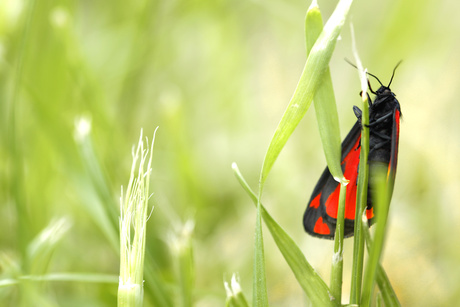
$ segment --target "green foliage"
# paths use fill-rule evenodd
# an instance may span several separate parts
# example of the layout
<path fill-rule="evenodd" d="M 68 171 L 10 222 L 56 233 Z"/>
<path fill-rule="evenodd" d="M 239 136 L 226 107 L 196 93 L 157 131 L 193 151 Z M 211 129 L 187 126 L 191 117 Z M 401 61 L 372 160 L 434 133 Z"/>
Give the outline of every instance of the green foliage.
<path fill-rule="evenodd" d="M 327 67 L 317 88 L 314 95 L 314 100 L 315 112 L 318 124 L 318 129 L 320 133 L 326 160 L 331 173 L 338 180 L 342 180 L 343 175 L 340 163 L 341 157 L 341 143 L 339 121 L 331 77 L 329 67 Z M 323 30 L 323 19 L 315 0 L 308 10 L 305 20 L 307 58 L 312 48 Z"/>
<path fill-rule="evenodd" d="M 344 181 L 340 163 L 340 140 L 337 114 L 334 100 L 329 100 L 332 95 L 324 93 L 333 89 L 329 74 L 328 65 L 337 40 L 348 13 L 352 0 L 344 0 L 339 2 L 334 12 L 327 23 L 324 29 L 322 29 L 322 19 L 315 2 L 310 7 L 306 17 L 307 59 L 301 77 L 287 108 L 273 136 L 264 159 L 259 181 L 259 194 L 257 198 L 257 216 L 254 253 L 255 251 L 253 298 L 253 306 L 268 306 L 267 298 L 264 249 L 261 222 L 261 199 L 265 181 L 278 156 L 289 138 L 307 111 L 314 97 L 318 118 L 318 122 L 323 140 L 325 153 L 332 173 L 337 180 Z M 313 303 L 323 305 L 332 304 L 329 296 L 336 297 L 340 301 L 342 265 L 340 255 L 340 259 L 334 269 L 336 276 L 332 293 L 326 288 L 311 284 L 306 291 Z M 337 237 L 337 254 L 342 254 L 343 230 L 342 235 Z M 341 202 L 342 214 L 344 211 L 345 193 L 342 193 Z M 338 227 L 338 231 L 343 228 L 343 218 Z M 287 258 L 287 253 L 282 251 L 283 255 Z M 321 92 L 316 94 L 319 87 Z M 305 261 L 305 265 L 310 265 Z"/>
<path fill-rule="evenodd" d="M 268 306 L 268 297 L 266 283 L 265 262 L 264 249 L 262 227 L 261 214 L 261 206 L 260 201 L 258 201 L 257 208 L 256 227 L 255 232 L 254 255 L 254 262 L 253 285 L 253 306 L 264 307 Z"/>
<path fill-rule="evenodd" d="M 343 0 L 338 3 L 337 7 L 325 26 L 318 38 L 314 37 L 318 32 L 316 28 L 312 30 L 315 42 L 308 55 L 301 77 L 287 108 L 275 132 L 265 156 L 260 177 L 259 195 L 260 197 L 266 179 L 276 159 L 289 138 L 310 106 L 319 85 L 323 80 L 323 76 L 327 71 L 329 62 L 333 53 L 336 42 L 346 18 L 347 14 L 352 2 L 351 0 Z M 325 103 L 326 107 L 318 109 L 317 112 L 324 115 L 319 117 L 319 125 L 327 131 L 323 134 L 325 139 L 330 135 L 335 135 L 338 131 L 337 115 L 333 111 L 327 110 L 327 106 L 336 108 L 334 101 L 321 101 L 316 104 Z M 330 157 L 331 167 L 339 178 L 344 177 L 341 173 L 340 167 L 337 162 L 339 159 L 338 151 L 339 143 L 328 140 L 327 144 L 332 143 L 332 145 L 324 147 L 328 157 Z M 324 122 L 334 122 L 333 128 L 328 127 Z M 331 89 L 331 85 L 325 85 L 326 89 Z M 335 141 L 339 140 L 337 136 L 333 136 Z"/>
<path fill-rule="evenodd" d="M 299 248 L 292 239 L 277 223 L 260 203 L 256 195 L 250 188 L 240 172 L 236 164 L 233 164 L 233 168 L 236 176 L 243 188 L 251 198 L 256 206 L 260 208 L 261 215 L 273 238 L 283 256 L 290 267 L 300 285 L 313 305 L 328 306 L 335 306 L 336 304 L 330 295 L 330 291 L 328 287 L 318 275 L 313 268 L 307 261 Z M 255 249 L 260 248 L 259 246 L 255 245 Z"/>
<path fill-rule="evenodd" d="M 254 259 L 254 222 L 256 214 L 232 176 L 228 165 L 237 160 L 253 188 L 271 135 L 285 109 L 305 62 L 304 15 L 309 3 L 303 1 L 148 1 L 2 0 L 0 4 L 0 306 L 115 306 L 119 269 L 118 223 L 120 187 L 128 181 L 131 163 L 130 150 L 142 127 L 149 137 L 159 125 L 152 168 L 149 208 L 156 207 L 148 222 L 144 276 L 145 306 L 222 306 L 226 301 L 222 278 L 239 271 L 242 292 L 250 299 Z M 458 94 L 455 84 L 458 77 L 457 3 L 424 2 L 392 0 L 380 3 L 378 13 L 373 2 L 355 2 L 350 11 L 361 56 L 368 69 L 386 83 L 396 62 L 405 60 L 391 85 L 401 103 L 402 114 L 399 168 L 387 225 L 385 248 L 374 274 L 385 305 L 397 294 L 402 305 L 454 305 L 458 301 L 460 249 L 451 240 L 459 231 L 459 151 Z M 299 248 L 281 253 L 276 241 L 263 237 L 267 301 L 274 306 L 305 306 L 305 286 L 300 280 L 309 270 L 300 259 L 295 272 L 283 257 L 295 259 L 301 255 L 321 277 L 330 275 L 331 244 L 305 236 L 300 219 L 307 199 L 325 163 L 332 165 L 326 147 L 337 143 L 337 132 L 319 139 L 313 111 L 308 112 L 270 170 L 259 215 L 264 222 L 264 208 Z M 335 46 L 329 69 L 334 85 L 342 134 L 356 121 L 350 106 L 360 103 L 357 72 L 342 60 L 351 56 L 350 34 L 345 25 Z M 348 291 L 350 248 L 351 240 L 344 240 L 344 290 Z M 77 139 L 75 124 L 82 118 L 89 119 L 92 129 L 85 139 Z M 323 16 L 330 16 L 337 2 L 320 1 Z M 182 248 L 175 250 L 173 242 L 181 242 Z M 325 162 L 320 147 L 327 153 Z"/>

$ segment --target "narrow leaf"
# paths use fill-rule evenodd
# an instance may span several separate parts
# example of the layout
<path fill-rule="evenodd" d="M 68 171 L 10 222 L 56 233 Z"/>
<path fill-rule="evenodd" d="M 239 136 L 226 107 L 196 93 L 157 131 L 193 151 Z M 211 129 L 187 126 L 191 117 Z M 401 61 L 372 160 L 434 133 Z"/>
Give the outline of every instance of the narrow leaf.
<path fill-rule="evenodd" d="M 331 289 L 332 295 L 336 298 L 338 302 L 341 302 L 342 287 L 343 273 L 343 251 L 344 229 L 344 215 L 345 211 L 346 189 L 346 183 L 341 183 L 340 188 L 339 201 L 337 219 L 336 230 L 334 238 L 335 239 L 334 246 L 334 251 L 332 264 L 331 271 Z"/>
<path fill-rule="evenodd" d="M 387 275 L 386 274 L 384 269 L 379 262 L 376 273 L 376 282 L 382 295 L 382 298 L 386 306 L 401 306 L 401 305 L 391 284 Z M 374 241 L 371 238 L 366 216 L 363 214 L 363 232 L 365 239 L 368 253 Z"/>
<path fill-rule="evenodd" d="M 260 201 L 257 207 L 257 214 L 255 236 L 254 264 L 253 281 L 253 306 L 264 307 L 268 306 L 268 298 L 266 284 L 265 264 L 264 255 L 263 235 L 262 231 L 261 222 L 261 206 Z"/>
<path fill-rule="evenodd" d="M 373 191 L 376 191 L 375 195 L 375 199 L 373 198 L 376 207 L 375 209 L 378 214 L 376 217 L 377 221 L 374 242 L 370 245 L 369 256 L 364 276 L 363 289 L 361 303 L 365 306 L 369 306 L 372 295 L 373 287 L 375 283 L 376 273 L 379 264 L 384 242 L 386 225 L 387 219 L 391 192 L 387 184 L 387 171 L 386 167 L 378 165 L 373 165 L 372 168 L 373 179 L 372 183 Z"/>
<path fill-rule="evenodd" d="M 317 121 L 324 152 L 329 170 L 334 178 L 338 181 L 342 181 L 343 175 L 341 164 L 341 141 L 338 115 L 329 67 L 327 67 L 314 96 L 314 103 Z M 323 29 L 323 22 L 320 10 L 315 1 L 314 1 L 307 12 L 305 23 L 306 42 L 307 56 Z"/>
<path fill-rule="evenodd" d="M 305 65 L 297 87 L 285 112 L 275 132 L 265 156 L 260 177 L 259 195 L 261 195 L 264 183 L 276 159 L 289 138 L 310 106 L 317 88 L 323 77 L 323 75 L 326 71 L 338 37 L 347 15 L 352 2 L 352 0 L 341 0 L 325 26 L 321 34 L 312 48 Z"/>
<path fill-rule="evenodd" d="M 382 295 L 383 300 L 385 304 L 385 306 L 401 306 L 401 304 L 398 299 L 394 290 L 381 264 L 379 264 L 377 268 L 377 271 L 376 282 Z"/>
<path fill-rule="evenodd" d="M 368 177 L 368 168 L 369 138 L 369 130 L 368 126 L 369 122 L 369 111 L 367 91 L 367 80 L 366 73 L 363 68 L 356 49 L 354 34 L 352 27 L 352 43 L 355 60 L 358 68 L 362 92 L 362 121 L 361 144 L 360 161 L 358 175 L 358 181 L 355 217 L 354 239 L 351 288 L 350 299 L 350 304 L 358 304 L 361 296 L 362 277 L 364 257 L 364 238 L 362 232 L 363 227 L 361 217 L 363 214 L 367 205 Z"/>
<path fill-rule="evenodd" d="M 274 240 L 286 261 L 290 267 L 300 285 L 311 302 L 313 306 L 336 306 L 340 303 L 334 299 L 328 287 L 308 262 L 300 249 L 291 238 L 276 222 L 266 210 L 262 204 L 260 204 L 260 209 L 261 215 Z M 243 188 L 251 198 L 256 206 L 258 202 L 255 194 L 250 188 L 240 172 L 236 164 L 234 162 L 232 166 L 235 175 Z"/>

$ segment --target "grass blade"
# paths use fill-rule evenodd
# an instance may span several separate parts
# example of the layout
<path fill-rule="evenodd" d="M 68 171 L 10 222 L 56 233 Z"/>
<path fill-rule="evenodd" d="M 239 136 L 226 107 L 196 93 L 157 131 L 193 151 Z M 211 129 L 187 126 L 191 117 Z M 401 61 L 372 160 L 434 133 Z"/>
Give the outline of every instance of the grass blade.
<path fill-rule="evenodd" d="M 7 181 L 12 200 L 15 205 L 16 214 L 19 218 L 17 223 L 18 245 L 22 258 L 26 258 L 27 246 L 34 234 L 30 231 L 34 218 L 29 212 L 26 196 L 26 189 L 25 166 L 24 157 L 25 155 L 22 142 L 19 141 L 21 133 L 20 121 L 18 114 L 18 108 L 23 107 L 20 99 L 20 95 L 24 77 L 24 64 L 27 53 L 26 51 L 30 43 L 31 37 L 30 33 L 33 26 L 33 19 L 36 9 L 36 1 L 29 1 L 26 6 L 26 21 L 22 30 L 20 41 L 20 48 L 15 56 L 14 71 L 12 76 L 13 82 L 6 105 L 7 115 L 7 129 L 8 133 L 6 139 L 8 158 L 6 162 L 7 170 L 10 177 Z"/>
<path fill-rule="evenodd" d="M 74 139 L 77 146 L 79 155 L 87 173 L 85 177 L 81 178 L 73 177 L 76 182 L 75 186 L 80 196 L 84 199 L 82 205 L 94 222 L 100 229 L 115 250 L 119 251 L 119 245 L 118 226 L 114 217 L 117 208 L 113 202 L 113 197 L 106 197 L 108 191 L 110 191 L 108 182 L 105 176 L 98 158 L 94 149 L 91 133 L 91 123 L 90 118 L 82 117 L 75 120 Z"/>
<path fill-rule="evenodd" d="M 386 274 L 384 269 L 380 263 L 379 263 L 377 267 L 376 274 L 376 282 L 381 294 L 385 306 L 401 306 L 401 305 L 391 284 L 387 275 Z M 363 233 L 365 237 L 366 245 L 368 253 L 373 243 L 371 238 L 369 228 L 367 222 L 367 218 L 363 214 Z"/>
<path fill-rule="evenodd" d="M 372 292 L 376 277 L 376 272 L 379 264 L 384 242 L 386 225 L 388 213 L 391 192 L 388 188 L 387 179 L 387 171 L 385 166 L 375 165 L 372 168 L 373 180 L 372 184 L 376 192 L 375 203 L 377 215 L 376 216 L 377 221 L 374 241 L 371 245 L 369 251 L 369 257 L 364 277 L 362 297 L 361 302 L 363 306 L 369 306 L 372 295 Z"/>
<path fill-rule="evenodd" d="M 339 181 L 343 176 L 341 165 L 341 140 L 338 115 L 329 66 L 326 70 L 322 77 L 313 99 L 318 126 L 328 167 L 332 175 Z M 323 29 L 323 20 L 317 3 L 314 0 L 307 12 L 305 23 L 307 57 L 312 48 Z"/>
<path fill-rule="evenodd" d="M 358 304 L 361 296 L 362 277 L 364 257 L 364 237 L 362 231 L 363 227 L 361 218 L 367 205 L 368 177 L 368 166 L 369 142 L 369 129 L 367 125 L 369 124 L 369 111 L 367 91 L 367 79 L 366 74 L 363 68 L 356 49 L 353 28 L 352 30 L 353 50 L 360 78 L 362 93 L 362 120 L 361 143 L 360 161 L 359 168 L 355 216 L 354 237 L 352 269 L 351 291 L 350 296 L 350 304 Z"/>
<path fill-rule="evenodd" d="M 66 217 L 61 217 L 61 218 L 52 220 L 47 227 L 40 232 L 29 244 L 27 250 L 27 262 L 29 265 L 29 271 L 31 275 L 40 275 L 45 274 L 48 269 L 53 254 L 58 244 L 64 237 L 71 227 L 72 223 L 70 219 Z"/>
<path fill-rule="evenodd" d="M 344 218 L 346 190 L 346 180 L 343 176 L 341 165 L 341 142 L 338 115 L 329 68 L 327 67 L 326 71 L 323 75 L 321 82 L 314 96 L 314 102 L 317 121 L 319 130 L 328 167 L 333 177 L 338 181 L 342 182 L 340 191 L 339 210 L 335 237 L 334 252 L 331 271 L 331 292 L 338 302 L 342 302 L 341 301 L 343 270 L 343 252 Z M 320 11 L 315 0 L 308 10 L 305 23 L 307 54 L 308 54 L 323 29 L 323 23 Z"/>
<path fill-rule="evenodd" d="M 268 306 L 268 298 L 266 284 L 265 262 L 264 257 L 264 253 L 263 236 L 261 224 L 261 205 L 258 201 L 257 208 L 257 213 L 255 235 L 254 265 L 253 288 L 253 306 L 259 306 L 263 307 Z"/>
<path fill-rule="evenodd" d="M 296 89 L 286 110 L 275 132 L 265 156 L 260 177 L 259 196 L 261 195 L 264 183 L 276 159 L 289 138 L 310 106 L 317 88 L 326 71 L 336 43 L 352 2 L 352 0 L 341 0 L 326 24 L 322 32 L 313 46 L 308 57 L 303 71 Z"/>
<path fill-rule="evenodd" d="M 328 287 L 308 262 L 299 248 L 292 239 L 276 222 L 266 210 L 262 204 L 259 203 L 261 215 L 274 240 L 283 256 L 290 267 L 300 285 L 311 302 L 313 306 L 337 306 L 339 302 L 334 300 Z M 240 172 L 235 162 L 232 166 L 234 173 L 242 187 L 246 191 L 253 201 L 256 206 L 258 202 L 256 195 L 250 188 Z"/>
<path fill-rule="evenodd" d="M 175 264 L 176 268 L 176 279 L 178 280 L 179 288 L 176 297 L 176 305 L 185 307 L 193 305 L 193 292 L 195 281 L 195 273 L 194 256 L 192 240 L 195 226 L 195 222 L 192 220 L 187 220 L 179 229 L 170 235 L 168 241 Z"/>
<path fill-rule="evenodd" d="M 275 132 L 264 159 L 259 182 L 259 197 L 257 197 L 257 216 L 255 236 L 254 279 L 254 305 L 265 307 L 268 303 L 265 276 L 263 241 L 261 223 L 261 215 L 264 215 L 264 220 L 267 225 L 272 218 L 267 218 L 260 201 L 265 181 L 276 159 L 289 138 L 310 106 L 318 86 L 322 79 L 323 75 L 326 71 L 338 37 L 353 0 L 341 0 L 317 39 L 314 32 L 311 37 L 316 41 L 311 49 L 297 87 L 291 100 Z M 331 139 L 331 135 L 333 140 L 341 137 L 338 132 L 338 120 L 337 112 L 328 112 L 326 108 L 330 107 L 330 101 L 319 107 L 321 126 L 327 126 L 331 120 L 336 123 L 335 129 L 333 124 L 332 129 L 324 128 L 323 131 L 326 141 L 325 151 L 328 159 L 331 164 L 337 178 L 343 181 L 340 166 L 340 138 L 338 143 L 339 147 L 335 146 Z M 280 249 L 285 257 L 290 257 L 289 250 Z M 314 1 L 312 8 L 317 7 Z M 314 18 L 321 23 L 321 19 Z M 332 103 L 335 108 L 334 99 Z M 275 228 L 270 228 L 270 233 L 271 231 Z M 281 244 L 285 242 L 277 241 Z"/>
<path fill-rule="evenodd" d="M 382 298 L 385 304 L 385 306 L 401 306 L 401 304 L 398 299 L 394 290 L 381 264 L 379 264 L 377 268 L 376 277 L 376 282 L 382 295 Z"/>
<path fill-rule="evenodd" d="M 43 281 L 69 282 L 90 283 L 101 283 L 118 284 L 119 280 L 119 276 L 111 274 L 86 273 L 66 272 L 60 272 L 58 273 L 49 273 L 41 275 L 31 275 L 23 276 L 19 277 L 20 280 Z"/>
<path fill-rule="evenodd" d="M 331 270 L 331 292 L 338 302 L 341 302 L 342 287 L 343 271 L 343 251 L 344 229 L 344 216 L 345 210 L 346 188 L 347 183 L 343 183 L 340 185 L 339 204 L 337 216 L 337 223 L 336 227 L 334 247 L 334 251 Z"/>

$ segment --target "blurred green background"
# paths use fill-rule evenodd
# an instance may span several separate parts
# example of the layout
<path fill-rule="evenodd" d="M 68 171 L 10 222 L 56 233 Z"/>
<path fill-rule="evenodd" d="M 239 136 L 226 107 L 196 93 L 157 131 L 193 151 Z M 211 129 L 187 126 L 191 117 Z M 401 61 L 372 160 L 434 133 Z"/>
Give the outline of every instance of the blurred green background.
<path fill-rule="evenodd" d="M 229 280 L 233 272 L 239 272 L 243 291 L 250 299 L 252 288 L 252 264 L 255 209 L 234 178 L 230 164 L 235 161 L 253 188 L 257 188 L 258 174 L 271 137 L 296 86 L 305 61 L 304 17 L 310 1 L 171 0 L 167 1 L 37 1 L 3 0 L 0 4 L 0 121 L 1 129 L 0 168 L 0 276 L 3 281 L 25 275 L 64 272 L 118 274 L 117 232 L 120 186 L 128 184 L 132 145 L 137 142 L 141 127 L 148 138 L 159 125 L 155 146 L 151 203 L 155 208 L 148 224 L 147 259 L 168 298 L 163 305 L 180 306 L 180 268 L 174 242 L 187 235 L 192 219 L 195 224 L 191 242 L 193 249 L 193 301 L 196 306 L 222 306 L 225 300 L 224 280 Z M 353 24 L 363 65 L 386 84 L 397 61 L 403 60 L 391 85 L 402 107 L 399 167 L 391 210 L 389 230 L 383 264 L 403 306 L 453 306 L 460 298 L 460 166 L 460 104 L 458 100 L 460 73 L 460 3 L 450 1 L 390 1 L 354 1 L 348 20 Z M 311 192 L 325 165 L 313 111 L 309 111 L 278 159 L 265 187 L 264 202 L 275 218 L 298 243 L 313 266 L 328 283 L 333 243 L 309 237 L 303 232 L 302 216 Z M 72 282 L 63 280 L 0 287 L 0 305 L 11 306 L 32 301 L 41 306 L 112 306 L 116 303 L 117 283 Z M 352 105 L 360 103 L 358 72 L 343 60 L 352 57 L 350 28 L 346 23 L 330 64 L 343 137 L 355 122 Z M 270 305 L 276 306 L 303 306 L 308 302 L 273 241 L 265 230 L 266 263 Z M 88 138 L 75 138 L 75 123 L 82 117 L 90 121 L 92 129 Z M 352 240 L 346 240 L 344 296 L 348 296 Z M 38 237 L 40 232 L 61 217 L 61 236 Z M 146 306 L 158 304 L 152 281 L 145 275 Z M 319 1 L 325 21 L 334 9 L 335 1 Z"/>

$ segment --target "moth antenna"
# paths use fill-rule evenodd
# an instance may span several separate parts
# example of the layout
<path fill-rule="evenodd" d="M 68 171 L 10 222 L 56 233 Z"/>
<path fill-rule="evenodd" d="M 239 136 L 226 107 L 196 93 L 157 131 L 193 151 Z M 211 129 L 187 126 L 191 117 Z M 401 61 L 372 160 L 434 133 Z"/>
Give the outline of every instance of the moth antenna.
<path fill-rule="evenodd" d="M 384 86 L 380 80 L 378 79 L 379 78 L 374 75 L 368 72 L 367 73 L 367 74 L 373 77 L 378 81 L 381 86 Z"/>
<path fill-rule="evenodd" d="M 389 83 L 387 87 L 389 88 L 393 80 L 393 78 L 395 74 L 395 72 L 398 67 L 402 62 L 402 60 L 400 60 L 396 65 L 393 70 L 392 76 Z"/>
<path fill-rule="evenodd" d="M 359 68 L 354 64 L 347 58 L 344 58 L 344 59 L 348 64 L 357 69 Z"/>
<path fill-rule="evenodd" d="M 380 80 L 374 75 L 366 71 L 366 74 L 373 77 L 379 82 L 381 86 L 384 86 Z M 352 66 L 357 69 L 359 68 L 349 60 L 346 58 L 345 57 L 345 61 Z M 369 87 L 372 93 L 377 94 L 370 88 L 370 84 L 368 81 Z M 398 64 L 399 66 L 399 63 Z M 391 84 L 391 81 L 390 82 Z"/>
<path fill-rule="evenodd" d="M 367 80 L 368 82 L 368 87 L 371 93 L 372 93 L 376 95 L 378 94 L 372 89 L 369 79 Z"/>

